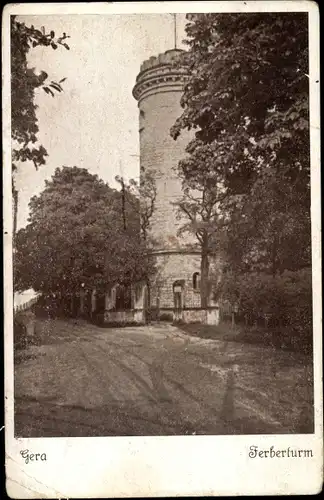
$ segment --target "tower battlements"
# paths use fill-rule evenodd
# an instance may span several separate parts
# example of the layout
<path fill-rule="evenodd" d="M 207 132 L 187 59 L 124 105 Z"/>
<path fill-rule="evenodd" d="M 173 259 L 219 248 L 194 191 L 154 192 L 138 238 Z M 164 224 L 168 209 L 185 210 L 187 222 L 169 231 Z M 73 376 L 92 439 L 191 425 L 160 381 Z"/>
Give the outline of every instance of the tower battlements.
<path fill-rule="evenodd" d="M 180 49 L 170 49 L 165 52 L 160 54 L 157 56 L 152 56 L 141 64 L 140 73 L 137 78 L 139 80 L 141 73 L 147 70 L 160 65 L 166 65 L 172 64 L 178 61 L 181 54 L 184 51 Z"/>
<path fill-rule="evenodd" d="M 140 72 L 136 79 L 136 83 L 133 89 L 133 97 L 140 102 L 141 100 L 149 95 L 160 92 L 177 91 L 183 91 L 183 84 L 187 81 L 188 77 L 186 69 L 178 65 L 179 57 L 183 51 L 179 49 L 172 49 L 153 57 L 143 62 L 140 68 Z"/>

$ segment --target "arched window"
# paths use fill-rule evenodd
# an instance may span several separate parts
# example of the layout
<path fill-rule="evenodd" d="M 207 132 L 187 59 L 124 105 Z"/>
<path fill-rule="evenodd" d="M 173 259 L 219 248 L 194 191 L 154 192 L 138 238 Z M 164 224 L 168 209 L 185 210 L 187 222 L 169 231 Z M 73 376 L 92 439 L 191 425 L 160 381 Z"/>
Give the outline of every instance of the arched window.
<path fill-rule="evenodd" d="M 193 275 L 193 289 L 195 290 L 199 290 L 200 288 L 200 273 L 196 272 Z"/>

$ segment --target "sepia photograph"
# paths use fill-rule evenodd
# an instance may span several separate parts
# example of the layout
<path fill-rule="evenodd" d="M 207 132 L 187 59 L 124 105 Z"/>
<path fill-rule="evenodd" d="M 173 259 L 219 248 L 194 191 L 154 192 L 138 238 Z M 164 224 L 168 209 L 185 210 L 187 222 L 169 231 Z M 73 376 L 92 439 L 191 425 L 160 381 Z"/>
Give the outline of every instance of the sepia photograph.
<path fill-rule="evenodd" d="M 314 381 L 314 260 L 311 197 L 311 177 L 319 175 L 320 163 L 311 164 L 309 3 L 297 11 L 194 12 L 188 2 L 188 12 L 171 12 L 79 13 L 10 13 L 10 108 L 11 212 L 10 216 L 12 268 L 13 424 L 14 439 L 49 438 L 208 436 L 250 436 L 249 459 L 259 456 L 306 459 L 314 456 L 311 448 L 293 446 L 259 448 L 258 435 L 313 435 L 315 431 Z M 23 444 L 19 449 L 24 462 L 48 460 L 45 447 L 36 451 Z"/>

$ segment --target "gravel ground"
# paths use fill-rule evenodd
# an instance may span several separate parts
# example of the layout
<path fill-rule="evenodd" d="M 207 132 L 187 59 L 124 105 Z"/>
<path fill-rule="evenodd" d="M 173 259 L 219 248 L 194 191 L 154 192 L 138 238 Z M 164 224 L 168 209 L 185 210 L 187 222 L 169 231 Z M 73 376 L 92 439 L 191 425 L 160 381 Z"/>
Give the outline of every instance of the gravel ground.
<path fill-rule="evenodd" d="M 296 353 L 240 343 L 206 339 L 187 335 L 177 328 L 165 323 L 134 327 L 104 329 L 80 320 L 38 320 L 38 343 L 15 353 L 15 434 L 20 437 L 51 437 L 144 435 L 309 433 L 313 432 L 312 379 L 312 360 Z"/>

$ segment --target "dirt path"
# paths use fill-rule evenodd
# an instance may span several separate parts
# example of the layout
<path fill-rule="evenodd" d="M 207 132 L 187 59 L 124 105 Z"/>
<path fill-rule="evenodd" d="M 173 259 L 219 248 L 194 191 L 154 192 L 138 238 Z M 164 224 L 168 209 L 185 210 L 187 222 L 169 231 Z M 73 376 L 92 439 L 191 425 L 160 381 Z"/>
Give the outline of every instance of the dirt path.
<path fill-rule="evenodd" d="M 41 345 L 31 347 L 17 354 L 15 369 L 15 433 L 22 437 L 69 436 L 143 435 L 271 433 L 312 432 L 311 367 L 302 359 L 293 354 L 255 346 L 189 337 L 173 326 L 166 324 L 141 327 L 102 329 L 84 322 L 53 320 L 41 324 Z"/>

